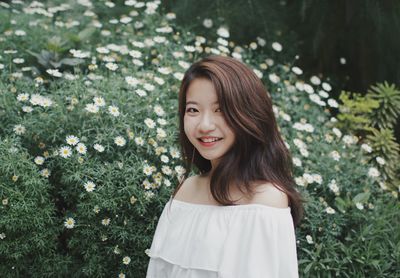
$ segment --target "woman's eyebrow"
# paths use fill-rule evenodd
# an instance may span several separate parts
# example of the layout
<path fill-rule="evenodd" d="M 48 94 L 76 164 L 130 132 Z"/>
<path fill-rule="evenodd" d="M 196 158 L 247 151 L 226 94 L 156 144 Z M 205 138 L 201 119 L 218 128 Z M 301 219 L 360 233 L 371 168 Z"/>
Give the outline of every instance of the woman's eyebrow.
<path fill-rule="evenodd" d="M 198 104 L 198 103 L 194 101 L 188 101 L 187 100 L 186 105 L 191 104 L 199 105 Z M 218 104 L 218 101 L 214 101 L 216 102 L 213 102 L 213 104 Z"/>

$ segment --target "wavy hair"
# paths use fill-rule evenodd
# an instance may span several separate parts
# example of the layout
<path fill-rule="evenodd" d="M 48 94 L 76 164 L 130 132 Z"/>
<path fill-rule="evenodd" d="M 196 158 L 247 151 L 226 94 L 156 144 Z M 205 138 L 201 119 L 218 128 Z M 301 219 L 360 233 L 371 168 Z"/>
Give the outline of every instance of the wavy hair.
<path fill-rule="evenodd" d="M 211 81 L 216 91 L 220 107 L 224 113 L 225 120 L 235 135 L 235 141 L 232 146 L 221 158 L 218 164 L 211 174 L 210 179 L 210 191 L 215 200 L 222 205 L 235 205 L 229 197 L 229 187 L 236 184 L 239 190 L 247 197 L 251 199 L 254 194 L 254 186 L 260 181 L 271 183 L 278 189 L 287 194 L 294 224 L 298 225 L 303 216 L 303 200 L 300 194 L 294 187 L 295 183 L 292 174 L 293 165 L 291 155 L 281 137 L 273 111 L 271 98 L 262 82 L 252 70 L 241 62 L 233 58 L 213 55 L 204 58 L 192 64 L 185 73 L 179 91 L 179 141 L 185 165 L 187 171 L 175 189 L 171 197 L 173 199 L 191 170 L 193 164 L 197 167 L 201 174 L 211 171 L 211 162 L 200 155 L 200 154 L 187 137 L 184 130 L 184 119 L 186 104 L 186 93 L 192 81 L 198 78 L 205 78 Z"/>

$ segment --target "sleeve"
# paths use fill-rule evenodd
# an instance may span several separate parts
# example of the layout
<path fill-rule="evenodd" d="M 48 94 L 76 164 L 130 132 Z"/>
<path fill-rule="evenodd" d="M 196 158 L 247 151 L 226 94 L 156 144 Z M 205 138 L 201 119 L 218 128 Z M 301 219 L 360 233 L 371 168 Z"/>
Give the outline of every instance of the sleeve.
<path fill-rule="evenodd" d="M 246 210 L 235 213 L 231 220 L 229 234 L 226 239 L 224 246 L 224 251 L 220 263 L 218 278 L 298 278 L 298 269 L 295 231 L 290 209 L 282 209 L 269 207 L 255 210 Z"/>

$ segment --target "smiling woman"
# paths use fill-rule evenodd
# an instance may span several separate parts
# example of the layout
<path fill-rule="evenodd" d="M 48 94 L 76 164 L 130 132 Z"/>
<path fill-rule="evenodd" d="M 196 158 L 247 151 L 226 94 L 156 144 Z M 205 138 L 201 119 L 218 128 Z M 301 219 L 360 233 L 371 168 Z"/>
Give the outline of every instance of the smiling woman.
<path fill-rule="evenodd" d="M 158 223 L 149 254 L 151 258 L 148 267 L 147 278 L 166 277 L 182 278 L 186 277 L 245 278 L 277 277 L 294 278 L 298 277 L 297 255 L 295 233 L 295 225 L 299 224 L 303 214 L 302 199 L 299 193 L 294 187 L 291 156 L 279 132 L 272 108 L 272 101 L 261 81 L 253 71 L 239 61 L 232 58 L 219 56 L 209 56 L 195 63 L 187 70 L 181 84 L 179 96 L 180 142 L 187 169 L 191 170 L 193 164 L 199 169 L 200 175 L 183 178 L 176 188 L 168 204 L 171 211 L 165 206 Z"/>
<path fill-rule="evenodd" d="M 184 118 L 184 125 L 185 133 L 192 144 L 199 151 L 200 155 L 206 159 L 211 161 L 213 169 L 215 169 L 218 159 L 224 155 L 232 146 L 235 140 L 235 136 L 232 130 L 225 121 L 225 118 L 218 102 L 218 98 L 213 85 L 208 79 L 203 78 L 199 78 L 194 80 L 188 88 L 187 95 L 186 108 Z"/>

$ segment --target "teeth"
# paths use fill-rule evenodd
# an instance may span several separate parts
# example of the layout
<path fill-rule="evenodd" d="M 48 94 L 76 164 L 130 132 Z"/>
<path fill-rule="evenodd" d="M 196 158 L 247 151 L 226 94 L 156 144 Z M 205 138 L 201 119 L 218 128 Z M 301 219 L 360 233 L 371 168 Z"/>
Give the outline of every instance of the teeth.
<path fill-rule="evenodd" d="M 220 140 L 218 139 L 220 138 L 216 138 L 212 139 L 201 139 L 201 141 L 206 142 L 212 142 Z"/>

